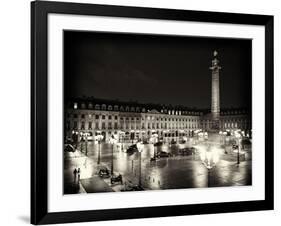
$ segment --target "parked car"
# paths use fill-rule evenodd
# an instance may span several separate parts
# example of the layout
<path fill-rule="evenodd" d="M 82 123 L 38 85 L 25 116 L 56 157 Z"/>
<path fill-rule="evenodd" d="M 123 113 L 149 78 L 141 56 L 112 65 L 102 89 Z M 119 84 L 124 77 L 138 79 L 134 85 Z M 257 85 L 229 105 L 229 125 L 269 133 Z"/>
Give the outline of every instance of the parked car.
<path fill-rule="evenodd" d="M 75 148 L 70 144 L 66 144 L 64 148 L 64 151 L 69 152 L 75 152 Z"/>
<path fill-rule="evenodd" d="M 122 185 L 123 183 L 123 179 L 121 174 L 117 175 L 113 175 L 111 178 L 111 184 L 118 183 L 119 181 Z"/>
<path fill-rule="evenodd" d="M 167 157 L 171 157 L 172 155 L 173 154 L 163 151 L 159 151 L 161 152 L 158 152 L 156 156 L 159 158 Z"/>
<path fill-rule="evenodd" d="M 191 155 L 196 153 L 196 148 L 192 147 L 185 147 L 187 148 L 179 149 L 179 154 L 182 155 Z"/>
<path fill-rule="evenodd" d="M 159 142 L 161 141 L 157 142 L 153 145 L 155 146 L 159 146 L 163 145 L 163 142 Z"/>
<path fill-rule="evenodd" d="M 173 140 L 172 139 L 171 144 L 176 144 L 176 142 L 177 141 Z"/>
<path fill-rule="evenodd" d="M 138 151 L 136 144 L 134 144 L 128 147 L 126 152 L 129 154 L 133 154 Z"/>
<path fill-rule="evenodd" d="M 153 157 L 149 160 L 152 162 L 156 161 L 158 159 L 155 157 Z"/>
<path fill-rule="evenodd" d="M 143 191 L 144 190 L 141 186 L 137 185 L 133 185 L 131 186 L 127 188 L 126 187 L 126 191 Z"/>
<path fill-rule="evenodd" d="M 98 175 L 101 177 L 109 177 L 110 176 L 110 172 L 107 168 L 103 168 L 99 170 Z"/>

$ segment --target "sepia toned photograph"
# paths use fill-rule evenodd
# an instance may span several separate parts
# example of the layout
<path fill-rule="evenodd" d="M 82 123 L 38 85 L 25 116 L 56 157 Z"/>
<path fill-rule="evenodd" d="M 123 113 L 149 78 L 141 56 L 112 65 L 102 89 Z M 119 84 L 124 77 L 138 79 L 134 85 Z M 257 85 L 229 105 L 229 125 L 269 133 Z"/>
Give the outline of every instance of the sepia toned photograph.
<path fill-rule="evenodd" d="M 174 189 L 191 189 L 240 186 L 252 186 L 252 39 L 244 39 L 144 34 L 79 31 L 63 30 L 64 119 L 64 131 L 63 166 L 64 194 L 142 191 Z"/>

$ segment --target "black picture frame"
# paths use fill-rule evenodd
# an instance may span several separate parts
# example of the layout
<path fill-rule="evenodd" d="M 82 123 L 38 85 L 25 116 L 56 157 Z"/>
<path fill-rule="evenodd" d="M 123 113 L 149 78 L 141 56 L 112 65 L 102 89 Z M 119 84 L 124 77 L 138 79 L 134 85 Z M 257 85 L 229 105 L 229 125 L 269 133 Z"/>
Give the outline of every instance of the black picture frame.
<path fill-rule="evenodd" d="M 248 211 L 267 210 L 272 210 L 274 205 L 273 136 L 273 127 L 274 123 L 273 112 L 273 38 L 273 16 L 212 12 L 164 9 L 102 5 L 36 1 L 31 3 L 31 224 L 44 224 L 78 222 L 123 219 L 175 216 L 185 215 L 219 213 Z M 261 25 L 265 26 L 265 142 L 265 147 L 260 147 L 265 149 L 265 199 L 256 201 L 231 202 L 164 206 L 136 208 L 114 209 L 48 213 L 48 175 L 47 171 L 48 151 L 48 79 L 47 32 L 48 22 L 47 18 L 50 13 L 81 15 L 88 15 L 122 17 L 143 18 L 169 20 L 211 22 L 229 24 L 238 24 Z"/>

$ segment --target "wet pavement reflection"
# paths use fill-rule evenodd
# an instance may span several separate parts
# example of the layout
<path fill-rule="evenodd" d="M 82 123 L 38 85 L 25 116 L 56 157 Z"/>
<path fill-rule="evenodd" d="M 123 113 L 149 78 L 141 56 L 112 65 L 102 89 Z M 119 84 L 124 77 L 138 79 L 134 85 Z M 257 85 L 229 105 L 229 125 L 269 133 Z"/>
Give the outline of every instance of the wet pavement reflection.
<path fill-rule="evenodd" d="M 70 189 L 74 168 L 80 168 L 81 174 L 80 178 L 82 182 L 82 186 L 85 192 L 101 192 L 90 187 L 96 186 L 89 180 L 102 180 L 98 184 L 103 184 L 102 179 L 97 179 L 98 170 L 102 167 L 107 167 L 110 171 L 112 162 L 112 147 L 113 149 L 113 164 L 114 174 L 121 174 L 124 179 L 124 183 L 123 188 L 127 184 L 141 184 L 144 190 L 172 189 L 187 188 L 195 188 L 229 186 L 251 185 L 252 178 L 251 173 L 251 160 L 241 161 L 239 166 L 231 159 L 225 153 L 224 149 L 219 150 L 220 155 L 220 159 L 214 168 L 212 168 L 208 175 L 208 170 L 202 163 L 198 153 L 182 156 L 179 150 L 190 146 L 187 144 L 164 144 L 160 146 L 155 146 L 152 144 L 145 144 L 142 153 L 136 152 L 132 154 L 126 153 L 127 148 L 132 144 L 119 144 L 115 145 L 102 143 L 97 145 L 93 142 L 87 142 L 87 156 L 85 144 L 82 146 L 82 151 L 77 151 L 74 153 L 66 153 L 64 163 L 64 190 L 65 194 L 72 193 L 79 193 L 79 191 L 74 191 Z M 159 151 L 171 153 L 171 157 L 163 157 L 156 160 L 158 161 L 151 161 L 151 158 Z M 100 147 L 100 164 L 98 164 L 98 157 Z M 141 171 L 139 166 L 141 158 Z M 107 188 L 105 191 L 112 191 Z"/>

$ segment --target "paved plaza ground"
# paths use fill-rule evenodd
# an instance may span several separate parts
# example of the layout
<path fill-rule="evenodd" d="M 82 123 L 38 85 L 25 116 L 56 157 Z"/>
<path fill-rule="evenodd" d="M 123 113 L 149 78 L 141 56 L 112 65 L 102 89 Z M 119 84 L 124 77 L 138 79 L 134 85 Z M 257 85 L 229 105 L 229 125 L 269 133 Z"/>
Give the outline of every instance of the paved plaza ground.
<path fill-rule="evenodd" d="M 184 156 L 178 155 L 178 150 L 191 144 L 165 144 L 156 148 L 156 152 L 161 150 L 172 154 L 171 157 L 162 158 L 153 163 L 150 160 L 154 153 L 154 146 L 151 144 L 145 144 L 141 156 L 141 172 L 139 165 L 139 153 L 129 154 L 124 151 L 130 144 L 124 144 L 124 150 L 122 150 L 121 145 L 114 145 L 113 158 L 114 174 L 123 176 L 123 184 L 117 183 L 112 185 L 109 178 L 100 178 L 97 173 L 102 166 L 111 169 L 112 159 L 112 144 L 101 143 L 100 162 L 98 165 L 98 155 L 99 145 L 92 142 L 88 142 L 87 151 L 87 156 L 85 152 L 85 145 L 79 146 L 75 153 L 66 152 L 64 158 L 64 194 L 105 192 L 109 192 L 127 190 L 127 188 L 140 183 L 144 190 L 175 189 L 212 187 L 252 185 L 252 179 L 251 148 L 242 151 L 245 153 L 238 167 L 237 162 L 237 155 L 233 153 L 230 145 L 222 148 L 218 146 L 219 160 L 214 168 L 210 170 L 208 176 L 208 169 L 203 165 L 198 152 L 192 155 Z M 80 167 L 80 181 L 74 179 L 73 170 Z M 198 144 L 191 145 L 198 148 Z"/>

